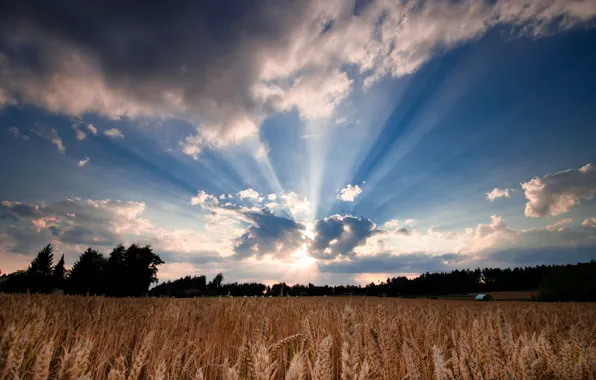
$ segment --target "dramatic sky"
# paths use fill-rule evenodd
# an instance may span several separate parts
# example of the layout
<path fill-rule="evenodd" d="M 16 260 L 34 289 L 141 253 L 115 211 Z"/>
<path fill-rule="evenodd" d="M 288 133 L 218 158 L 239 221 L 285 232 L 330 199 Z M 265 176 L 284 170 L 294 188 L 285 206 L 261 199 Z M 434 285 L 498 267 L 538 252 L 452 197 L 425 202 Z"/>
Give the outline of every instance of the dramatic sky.
<path fill-rule="evenodd" d="M 10 0 L 0 4 L 0 269 L 4 273 L 25 268 L 39 249 L 51 242 L 69 265 L 90 245 L 107 255 L 117 243 L 150 244 L 167 263 L 160 268 L 159 279 L 223 272 L 227 281 L 279 281 L 324 284 L 366 283 L 391 276 L 476 267 L 501 267 L 579 262 L 596 256 L 596 0 L 472 0 L 384 1 L 380 0 L 294 1 L 268 0 L 148 2 L 144 1 Z"/>

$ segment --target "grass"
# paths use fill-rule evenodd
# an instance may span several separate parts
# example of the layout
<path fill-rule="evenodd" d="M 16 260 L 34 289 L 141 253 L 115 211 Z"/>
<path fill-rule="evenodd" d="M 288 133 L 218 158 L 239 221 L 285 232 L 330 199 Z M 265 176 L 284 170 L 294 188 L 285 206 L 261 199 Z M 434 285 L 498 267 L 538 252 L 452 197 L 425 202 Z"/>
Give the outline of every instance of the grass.
<path fill-rule="evenodd" d="M 217 299 L 112 299 L 96 297 L 23 295 L 0 295 L 0 379 L 269 379 L 507 379 L 593 379 L 596 375 L 596 304 L 555 304 L 515 302 L 476 303 L 464 301 L 367 298 Z"/>

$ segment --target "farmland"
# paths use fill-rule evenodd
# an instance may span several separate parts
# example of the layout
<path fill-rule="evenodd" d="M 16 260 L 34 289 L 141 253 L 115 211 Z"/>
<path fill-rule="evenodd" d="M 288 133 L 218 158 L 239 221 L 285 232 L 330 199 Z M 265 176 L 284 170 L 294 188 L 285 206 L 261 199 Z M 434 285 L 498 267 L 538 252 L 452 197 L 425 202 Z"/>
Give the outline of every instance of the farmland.
<path fill-rule="evenodd" d="M 3 334 L 0 349 L 0 378 L 46 379 L 314 379 L 528 379 L 532 378 L 587 379 L 596 377 L 596 305 L 575 303 L 558 304 L 513 302 L 473 302 L 469 301 L 331 297 L 243 299 L 210 298 L 198 299 L 81 297 L 77 296 L 0 295 L 0 328 Z"/>

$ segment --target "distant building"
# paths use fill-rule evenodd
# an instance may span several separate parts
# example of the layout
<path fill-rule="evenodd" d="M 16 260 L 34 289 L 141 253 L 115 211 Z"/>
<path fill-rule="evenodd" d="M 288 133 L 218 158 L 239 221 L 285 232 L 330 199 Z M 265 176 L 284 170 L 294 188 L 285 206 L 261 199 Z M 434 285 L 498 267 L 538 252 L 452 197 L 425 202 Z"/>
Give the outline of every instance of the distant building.
<path fill-rule="evenodd" d="M 491 295 L 485 294 L 479 294 L 475 296 L 475 300 L 480 301 L 493 301 L 494 299 Z"/>

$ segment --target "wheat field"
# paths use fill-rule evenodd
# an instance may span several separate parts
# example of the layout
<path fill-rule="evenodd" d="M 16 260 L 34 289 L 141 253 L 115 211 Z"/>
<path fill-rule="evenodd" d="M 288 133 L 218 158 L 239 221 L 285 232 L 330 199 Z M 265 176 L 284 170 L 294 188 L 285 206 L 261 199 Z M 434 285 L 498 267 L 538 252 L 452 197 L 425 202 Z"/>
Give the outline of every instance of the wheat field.
<path fill-rule="evenodd" d="M 562 304 L 385 299 L 366 298 L 216 299 L 114 299 L 97 297 L 25 295 L 0 295 L 0 328 L 3 333 L 0 345 L 0 379 L 303 379 L 594 379 L 596 375 L 596 304 Z"/>

